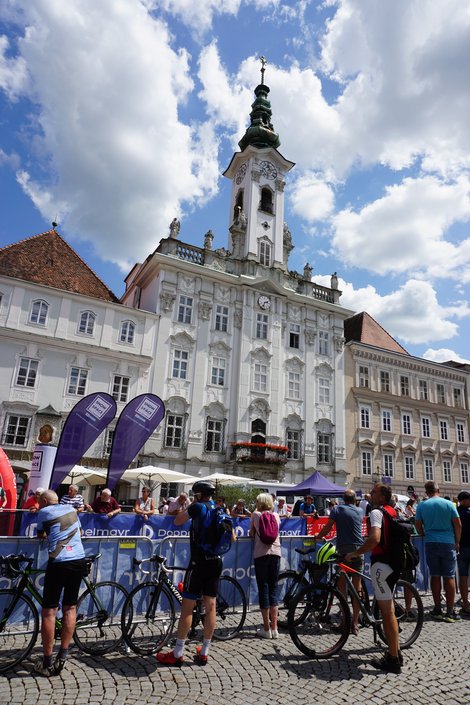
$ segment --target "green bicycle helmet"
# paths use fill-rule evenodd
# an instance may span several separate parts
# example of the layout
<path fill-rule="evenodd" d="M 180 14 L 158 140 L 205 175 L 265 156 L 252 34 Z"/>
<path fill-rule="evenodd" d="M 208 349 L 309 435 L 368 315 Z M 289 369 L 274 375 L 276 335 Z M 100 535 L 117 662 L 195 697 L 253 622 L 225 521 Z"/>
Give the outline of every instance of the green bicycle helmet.
<path fill-rule="evenodd" d="M 322 546 L 320 547 L 316 554 L 316 564 L 322 565 L 328 562 L 336 553 L 336 548 L 331 542 L 327 542 Z"/>

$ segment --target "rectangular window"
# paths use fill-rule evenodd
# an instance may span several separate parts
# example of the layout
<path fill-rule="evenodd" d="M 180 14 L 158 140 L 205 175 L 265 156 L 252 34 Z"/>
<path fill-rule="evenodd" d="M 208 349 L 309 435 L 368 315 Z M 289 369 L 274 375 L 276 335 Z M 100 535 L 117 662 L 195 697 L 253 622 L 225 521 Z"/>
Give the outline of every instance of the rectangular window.
<path fill-rule="evenodd" d="M 467 462 L 462 462 L 460 463 L 461 483 L 464 484 L 468 484 L 469 482 L 469 467 Z"/>
<path fill-rule="evenodd" d="M 433 459 L 431 458 L 424 458 L 424 467 L 425 481 L 434 480 L 434 468 Z"/>
<path fill-rule="evenodd" d="M 67 393 L 72 395 L 85 396 L 87 378 L 88 374 L 88 370 L 81 368 L 76 367 L 72 367 L 70 371 L 69 381 L 68 386 Z"/>
<path fill-rule="evenodd" d="M 220 386 L 224 386 L 225 382 L 225 378 L 226 360 L 220 357 L 214 357 L 212 361 L 211 378 L 211 384 Z"/>
<path fill-rule="evenodd" d="M 457 440 L 460 444 L 465 442 L 465 426 L 463 422 L 456 422 L 456 426 Z"/>
<path fill-rule="evenodd" d="M 369 388 L 369 368 L 365 366 L 359 366 L 359 385 L 360 387 Z"/>
<path fill-rule="evenodd" d="M 330 380 L 326 378 L 318 378 L 318 385 L 319 403 L 323 403 L 328 404 L 330 403 Z"/>
<path fill-rule="evenodd" d="M 106 431 L 104 446 L 104 454 L 108 456 L 109 456 L 111 452 L 114 435 L 114 429 L 112 430 L 110 429 Z"/>
<path fill-rule="evenodd" d="M 290 324 L 289 333 L 289 347 L 299 349 L 300 345 L 300 324 Z"/>
<path fill-rule="evenodd" d="M 428 417 L 424 417 L 421 419 L 422 427 L 422 436 L 425 438 L 430 438 L 431 436 L 431 429 L 430 420 Z"/>
<path fill-rule="evenodd" d="M 255 363 L 254 368 L 254 376 L 253 387 L 255 391 L 267 392 L 267 365 L 260 363 Z"/>
<path fill-rule="evenodd" d="M 419 380 L 419 399 L 422 400 L 428 400 L 428 384 L 426 380 Z"/>
<path fill-rule="evenodd" d="M 453 390 L 454 406 L 457 407 L 462 407 L 462 392 L 460 388 L 454 388 Z"/>
<path fill-rule="evenodd" d="M 270 266 L 271 246 L 269 242 L 265 241 L 261 241 L 259 244 L 259 258 L 260 264 L 266 266 Z"/>
<path fill-rule="evenodd" d="M 300 399 L 300 373 L 292 372 L 288 372 L 288 396 L 293 399 Z"/>
<path fill-rule="evenodd" d="M 165 446 L 172 448 L 183 448 L 183 431 L 184 417 L 181 415 L 177 415 L 169 413 L 168 412 L 166 421 L 165 438 Z"/>
<path fill-rule="evenodd" d="M 440 405 L 445 403 L 445 388 L 443 384 L 437 384 L 436 387 L 437 397 L 437 401 Z"/>
<path fill-rule="evenodd" d="M 193 298 L 191 297 L 181 295 L 179 298 L 178 315 L 178 322 L 190 324 L 192 318 Z"/>
<path fill-rule="evenodd" d="M 27 439 L 31 418 L 26 416 L 8 415 L 6 418 L 4 435 L 3 438 L 3 443 L 6 445 L 11 445 L 23 447 L 27 446 Z"/>
<path fill-rule="evenodd" d="M 361 455 L 361 459 L 362 475 L 372 475 L 372 453 L 369 451 L 362 451 Z"/>
<path fill-rule="evenodd" d="M 384 453 L 383 456 L 383 466 L 384 476 L 389 477 L 393 477 L 393 454 L 389 453 Z"/>
<path fill-rule="evenodd" d="M 442 420 L 439 420 L 440 438 L 442 440 L 448 440 L 448 422 L 445 420 L 440 419 Z"/>
<path fill-rule="evenodd" d="M 45 325 L 46 323 L 48 311 L 48 306 L 46 302 L 40 300 L 33 302 L 31 311 L 30 316 L 30 322 L 40 325 Z"/>
<path fill-rule="evenodd" d="M 331 434 L 318 433 L 317 440 L 318 438 L 317 459 L 319 463 L 331 463 Z"/>
<path fill-rule="evenodd" d="M 360 409 L 360 422 L 361 428 L 369 429 L 370 427 L 370 422 L 371 412 L 370 407 L 366 406 L 361 406 Z"/>
<path fill-rule="evenodd" d="M 256 320 L 256 338 L 267 340 L 268 336 L 268 326 L 269 318 L 267 314 L 257 313 Z"/>
<path fill-rule="evenodd" d="M 409 397 L 410 394 L 409 377 L 401 374 L 400 379 L 400 391 L 402 396 Z"/>
<path fill-rule="evenodd" d="M 393 431 L 392 430 L 392 412 L 389 410 L 384 409 L 383 411 L 382 409 L 382 431 L 389 432 Z"/>
<path fill-rule="evenodd" d="M 209 452 L 221 452 L 223 445 L 223 421 L 208 419 L 206 426 L 206 437 L 205 450 Z"/>
<path fill-rule="evenodd" d="M 405 456 L 405 479 L 410 480 L 415 478 L 414 462 L 414 458 L 415 457 L 407 455 L 409 456 Z"/>
<path fill-rule="evenodd" d="M 442 465 L 443 479 L 444 482 L 449 483 L 452 481 L 451 466 L 451 461 L 446 459 L 442 461 Z"/>
<path fill-rule="evenodd" d="M 405 435 L 411 435 L 411 414 L 407 413 L 403 413 L 402 416 L 402 433 Z"/>
<path fill-rule="evenodd" d="M 320 355 L 329 355 L 329 332 L 319 330 L 319 334 L 318 341 L 319 346 L 318 351 Z"/>
<path fill-rule="evenodd" d="M 113 388 L 112 395 L 114 399 L 118 402 L 127 402 L 128 398 L 130 379 L 129 377 L 119 375 L 115 375 L 113 381 Z"/>
<path fill-rule="evenodd" d="M 27 358 L 20 358 L 20 362 L 16 380 L 16 385 L 31 388 L 35 387 L 39 361 Z"/>
<path fill-rule="evenodd" d="M 301 432 L 297 430 L 293 430 L 287 429 L 287 444 L 288 449 L 287 458 L 296 460 L 301 458 Z"/>
<path fill-rule="evenodd" d="M 182 379 L 184 380 L 187 378 L 189 353 L 187 351 L 179 350 L 174 350 L 173 357 L 173 362 L 172 377 Z"/>
<path fill-rule="evenodd" d="M 380 387 L 382 392 L 390 392 L 390 373 L 387 371 L 382 371 L 384 370 L 380 371 Z"/>
<path fill-rule="evenodd" d="M 219 331 L 226 332 L 228 331 L 229 307 L 221 305 L 216 305 L 215 322 L 215 329 Z"/>

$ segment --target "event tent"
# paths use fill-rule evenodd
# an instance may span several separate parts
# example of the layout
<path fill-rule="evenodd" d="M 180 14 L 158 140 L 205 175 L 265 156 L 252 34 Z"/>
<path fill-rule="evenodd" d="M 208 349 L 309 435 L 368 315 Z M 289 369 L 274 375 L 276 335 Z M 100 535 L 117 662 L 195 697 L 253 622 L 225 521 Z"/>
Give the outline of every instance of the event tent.
<path fill-rule="evenodd" d="M 329 497 L 342 496 L 346 488 L 336 485 L 323 476 L 319 471 L 315 471 L 312 475 L 300 483 L 294 486 L 291 486 L 288 491 L 285 489 L 277 490 L 276 495 L 282 495 L 288 494 L 297 495 L 307 495 Z"/>

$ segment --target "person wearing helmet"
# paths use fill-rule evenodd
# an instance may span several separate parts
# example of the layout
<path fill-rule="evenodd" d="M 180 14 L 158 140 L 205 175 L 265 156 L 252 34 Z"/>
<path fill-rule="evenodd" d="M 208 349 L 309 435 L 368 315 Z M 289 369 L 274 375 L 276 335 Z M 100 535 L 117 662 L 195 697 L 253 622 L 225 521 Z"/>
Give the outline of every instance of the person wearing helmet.
<path fill-rule="evenodd" d="M 335 506 L 330 514 L 327 522 L 314 538 L 320 539 L 326 536 L 336 525 L 337 543 L 338 554 L 345 555 L 354 550 L 363 544 L 362 529 L 364 514 L 363 510 L 356 506 L 356 493 L 351 489 L 346 489 L 343 495 L 344 504 Z M 353 599 L 352 604 L 353 620 L 352 618 L 351 633 L 355 635 L 359 634 L 359 619 L 360 609 L 357 601 Z M 361 573 L 364 567 L 364 558 L 361 556 L 347 564 Z M 346 578 L 341 574 L 337 588 L 346 596 Z M 355 572 L 352 576 L 353 584 L 358 592 L 360 592 L 361 576 Z"/>
<path fill-rule="evenodd" d="M 216 621 L 216 599 L 219 579 L 223 566 L 221 556 L 207 556 L 202 550 L 201 546 L 204 541 L 202 534 L 204 530 L 203 520 L 207 513 L 212 507 L 212 499 L 216 489 L 214 485 L 206 480 L 196 481 L 192 488 L 195 500 L 183 511 L 178 513 L 173 520 L 176 527 L 184 524 L 191 519 L 190 538 L 190 562 L 186 572 L 182 594 L 183 598 L 177 632 L 176 644 L 172 652 L 158 652 L 155 657 L 160 664 L 172 666 L 181 666 L 184 660 L 184 652 L 187 637 L 191 627 L 193 612 L 196 601 L 202 595 L 204 603 L 205 614 L 202 646 L 198 646 L 196 650 L 196 659 L 199 665 L 205 665 L 208 659 L 208 655 Z"/>

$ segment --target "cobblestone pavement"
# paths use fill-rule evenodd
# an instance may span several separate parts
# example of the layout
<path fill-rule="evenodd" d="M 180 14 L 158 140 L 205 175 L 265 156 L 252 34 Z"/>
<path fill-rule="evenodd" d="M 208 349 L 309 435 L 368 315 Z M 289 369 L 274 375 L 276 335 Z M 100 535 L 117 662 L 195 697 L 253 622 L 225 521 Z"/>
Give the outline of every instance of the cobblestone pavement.
<path fill-rule="evenodd" d="M 200 667 L 193 662 L 195 644 L 187 646 L 187 662 L 180 668 L 159 667 L 154 658 L 145 658 L 123 652 L 97 658 L 74 651 L 68 665 L 61 675 L 50 680 L 31 675 L 31 659 L 6 676 L 0 676 L 0 704 L 31 705 L 147 705 L 220 705 L 224 703 L 231 705 L 338 705 L 342 703 L 376 705 L 386 704 L 409 705 L 470 705 L 470 620 L 449 624 L 426 621 L 419 640 L 405 655 L 406 661 L 401 675 L 381 674 L 368 664 L 371 656 L 380 650 L 372 644 L 372 630 L 363 628 L 358 637 L 351 636 L 340 655 L 327 660 L 317 661 L 308 659 L 298 652 L 286 633 L 277 641 L 262 640 L 255 637 L 255 629 L 259 622 L 257 613 L 250 613 L 242 636 L 229 642 L 213 644 L 208 666 Z M 429 598 L 424 598 L 425 606 L 429 608 Z"/>

